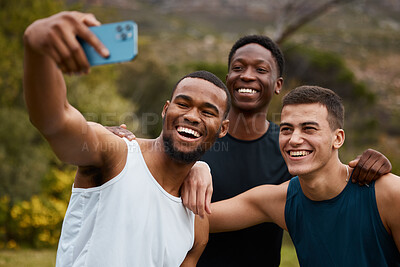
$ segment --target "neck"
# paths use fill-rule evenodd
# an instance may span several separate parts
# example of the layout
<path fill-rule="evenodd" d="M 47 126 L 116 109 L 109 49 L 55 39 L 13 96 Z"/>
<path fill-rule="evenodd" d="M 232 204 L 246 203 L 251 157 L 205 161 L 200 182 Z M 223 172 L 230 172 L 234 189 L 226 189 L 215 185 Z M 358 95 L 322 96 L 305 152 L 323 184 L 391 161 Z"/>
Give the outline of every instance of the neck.
<path fill-rule="evenodd" d="M 269 127 L 269 123 L 266 119 L 267 112 L 249 113 L 244 112 L 236 109 L 232 109 L 228 116 L 229 122 L 230 120 L 229 126 L 228 133 L 232 136 L 238 139 L 243 140 L 254 140 L 260 137 L 266 133 Z"/>
<path fill-rule="evenodd" d="M 340 194 L 346 186 L 349 178 L 349 172 L 346 165 L 343 164 L 338 160 L 327 164 L 322 168 L 315 172 L 303 175 L 299 175 L 299 179 L 303 193 L 308 198 L 315 201 L 319 201 L 328 200 L 333 198 Z"/>
<path fill-rule="evenodd" d="M 179 162 L 170 158 L 164 151 L 164 147 L 163 142 L 161 136 L 156 139 L 150 140 L 146 140 L 142 139 L 139 143 L 143 156 L 147 166 L 155 180 L 169 193 L 174 196 L 180 197 L 180 189 L 183 182 L 186 177 L 190 171 L 195 162 L 188 164 Z"/>

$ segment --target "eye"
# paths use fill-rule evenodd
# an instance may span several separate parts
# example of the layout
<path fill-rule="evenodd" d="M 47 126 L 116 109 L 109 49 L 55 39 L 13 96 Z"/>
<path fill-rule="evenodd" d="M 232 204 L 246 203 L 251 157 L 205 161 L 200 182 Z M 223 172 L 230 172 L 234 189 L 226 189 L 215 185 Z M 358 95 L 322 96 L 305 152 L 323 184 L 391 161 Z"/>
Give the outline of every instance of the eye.
<path fill-rule="evenodd" d="M 213 117 L 217 115 L 213 112 L 208 110 L 204 110 L 203 113 L 204 115 L 208 117 Z"/>
<path fill-rule="evenodd" d="M 269 71 L 265 68 L 260 67 L 256 69 L 258 70 L 257 71 L 261 73 L 266 73 Z"/>
<path fill-rule="evenodd" d="M 312 126 L 307 126 L 302 129 L 307 133 L 312 133 L 318 130 L 316 129 L 318 128 L 316 128 Z"/>
<path fill-rule="evenodd" d="M 280 129 L 280 133 L 284 135 L 286 134 L 290 134 L 292 131 L 293 130 L 289 127 L 281 127 Z"/>
<path fill-rule="evenodd" d="M 233 66 L 232 69 L 234 71 L 239 71 L 243 69 L 242 66 L 241 66 L 235 65 L 237 66 Z"/>
<path fill-rule="evenodd" d="M 186 108 L 189 106 L 187 104 L 182 102 L 178 102 L 177 105 L 178 106 L 182 108 Z"/>

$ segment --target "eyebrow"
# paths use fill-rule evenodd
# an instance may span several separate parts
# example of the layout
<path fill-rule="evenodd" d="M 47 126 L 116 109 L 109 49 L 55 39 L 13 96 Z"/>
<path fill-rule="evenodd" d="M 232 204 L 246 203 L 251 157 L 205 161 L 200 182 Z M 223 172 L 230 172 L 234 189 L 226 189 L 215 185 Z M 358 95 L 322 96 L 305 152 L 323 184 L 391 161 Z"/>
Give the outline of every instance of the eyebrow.
<path fill-rule="evenodd" d="M 203 105 L 204 107 L 212 109 L 216 112 L 217 115 L 219 115 L 219 110 L 214 104 L 207 102 L 206 101 Z M 182 99 L 187 101 L 191 101 L 193 100 L 192 97 L 186 95 L 180 94 L 175 97 L 175 99 Z"/>
<path fill-rule="evenodd" d="M 268 65 L 269 66 L 270 66 L 270 62 L 266 61 L 268 60 L 262 59 L 255 59 L 256 63 L 256 64 L 260 64 L 263 63 Z M 231 62 L 233 63 L 237 61 L 241 62 L 239 63 L 244 63 L 242 62 L 246 61 L 246 57 L 240 57 L 235 59 Z"/>
<path fill-rule="evenodd" d="M 318 123 L 313 121 L 308 121 L 310 122 L 304 122 L 300 124 L 301 126 L 312 125 L 319 126 L 319 124 Z M 286 126 L 293 127 L 293 124 L 285 122 L 284 122 L 280 124 L 280 127 Z"/>

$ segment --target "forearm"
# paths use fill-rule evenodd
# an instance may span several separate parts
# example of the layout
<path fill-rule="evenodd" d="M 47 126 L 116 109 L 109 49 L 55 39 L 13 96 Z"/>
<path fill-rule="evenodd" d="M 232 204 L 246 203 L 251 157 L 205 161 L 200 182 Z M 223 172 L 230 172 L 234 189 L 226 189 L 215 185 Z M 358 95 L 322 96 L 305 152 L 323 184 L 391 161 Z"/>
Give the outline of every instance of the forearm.
<path fill-rule="evenodd" d="M 278 186 L 274 185 L 264 185 L 253 188 L 233 198 L 213 203 L 211 204 L 212 213 L 209 217 L 210 228 L 210 232 L 219 232 L 239 230 L 265 222 L 274 222 L 285 230 L 284 212 L 288 182 L 287 182 Z"/>
<path fill-rule="evenodd" d="M 30 118 L 33 125 L 45 136 L 53 134 L 61 127 L 63 126 L 67 117 L 66 112 L 69 106 L 66 97 L 66 88 L 62 73 L 57 67 L 54 61 L 49 57 L 34 51 L 30 46 L 29 41 L 27 36 L 25 36 L 24 75 L 24 92 L 25 100 Z"/>
<path fill-rule="evenodd" d="M 32 123 L 42 134 L 48 141 L 58 158 L 64 162 L 76 165 L 89 165 L 98 161 L 98 156 L 93 157 L 94 147 L 96 147 L 98 142 L 82 114 L 68 103 L 67 98 L 67 91 L 62 72 L 51 57 L 36 51 L 31 47 L 29 27 L 24 36 L 25 53 L 24 56 L 24 95 L 30 119 Z"/>
<path fill-rule="evenodd" d="M 242 229 L 264 222 L 266 218 L 260 209 L 250 203 L 240 195 L 234 198 L 217 202 L 211 204 L 211 208 L 212 212 L 209 216 L 210 233 L 234 231 Z"/>

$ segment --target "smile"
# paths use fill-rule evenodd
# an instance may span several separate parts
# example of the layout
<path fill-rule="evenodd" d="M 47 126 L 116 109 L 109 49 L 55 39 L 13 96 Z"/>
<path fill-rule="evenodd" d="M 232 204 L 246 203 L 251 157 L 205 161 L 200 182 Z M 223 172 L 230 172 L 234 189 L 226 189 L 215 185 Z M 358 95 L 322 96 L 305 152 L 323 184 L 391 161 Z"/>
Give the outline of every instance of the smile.
<path fill-rule="evenodd" d="M 199 138 L 201 135 L 202 134 L 197 131 L 186 127 L 180 126 L 177 127 L 177 132 L 181 135 L 188 138 Z"/>
<path fill-rule="evenodd" d="M 302 151 L 289 151 L 289 155 L 292 157 L 303 157 L 308 155 L 312 152 L 304 150 Z"/>
<path fill-rule="evenodd" d="M 254 94 L 258 93 L 258 91 L 254 89 L 246 88 L 241 88 L 236 90 L 240 93 L 247 94 Z"/>

